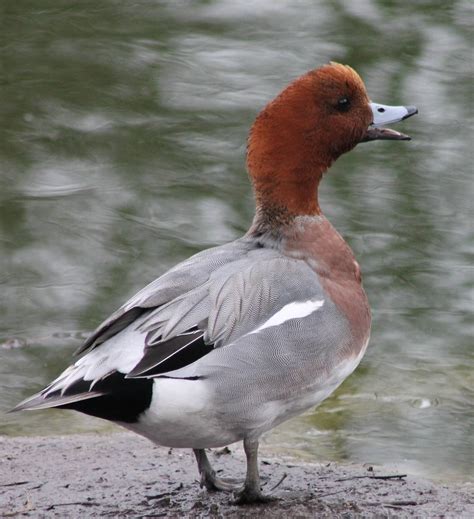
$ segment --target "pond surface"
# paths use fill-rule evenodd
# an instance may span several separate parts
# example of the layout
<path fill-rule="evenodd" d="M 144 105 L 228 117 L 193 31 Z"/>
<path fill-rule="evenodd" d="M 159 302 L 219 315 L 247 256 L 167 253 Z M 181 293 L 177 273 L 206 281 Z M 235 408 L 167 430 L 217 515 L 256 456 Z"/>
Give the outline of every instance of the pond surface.
<path fill-rule="evenodd" d="M 285 424 L 265 438 L 268 444 L 314 459 L 396 464 L 400 469 L 444 480 L 473 478 L 473 374 L 472 270 L 473 130 L 471 5 L 469 1 L 396 3 L 391 1 L 324 2 L 216 1 L 81 2 L 28 0 L 2 5 L 0 44 L 0 313 L 0 402 L 2 412 L 45 385 L 69 363 L 71 353 L 91 330 L 134 292 L 179 261 L 204 248 L 232 240 L 245 232 L 253 216 L 253 201 L 244 166 L 246 132 L 260 108 L 295 77 L 330 60 L 348 63 L 361 73 L 373 99 L 386 104 L 416 104 L 421 114 L 397 127 L 414 137 L 410 143 L 379 142 L 362 145 L 338 161 L 325 178 L 320 194 L 322 209 L 354 249 L 362 268 L 374 318 L 371 345 L 359 369 L 320 408 Z M 111 426 L 72 412 L 49 411 L 0 415 L 0 434 L 29 435 L 105 430 Z"/>

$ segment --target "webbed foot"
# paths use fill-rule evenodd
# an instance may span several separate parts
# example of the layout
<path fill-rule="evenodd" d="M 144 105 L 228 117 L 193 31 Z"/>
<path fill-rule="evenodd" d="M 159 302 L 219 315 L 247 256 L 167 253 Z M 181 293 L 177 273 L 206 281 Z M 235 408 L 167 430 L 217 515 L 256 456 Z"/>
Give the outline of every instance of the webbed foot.
<path fill-rule="evenodd" d="M 205 488 L 209 491 L 234 491 L 240 489 L 243 482 L 236 479 L 230 478 L 221 478 L 217 476 L 208 459 L 204 449 L 195 449 L 194 452 L 198 463 L 198 467 L 200 474 L 200 486 Z"/>
<path fill-rule="evenodd" d="M 257 504 L 261 504 L 273 502 L 279 499 L 273 496 L 263 494 L 260 489 L 256 489 L 251 487 L 244 486 L 243 488 L 235 493 L 235 499 L 232 504 L 240 505 Z"/>
<path fill-rule="evenodd" d="M 239 505 L 256 504 L 268 503 L 277 500 L 276 497 L 263 494 L 260 487 L 260 478 L 258 468 L 258 440 L 254 439 L 244 438 L 244 448 L 247 460 L 247 472 L 245 482 L 243 488 L 236 492 L 234 503 Z"/>

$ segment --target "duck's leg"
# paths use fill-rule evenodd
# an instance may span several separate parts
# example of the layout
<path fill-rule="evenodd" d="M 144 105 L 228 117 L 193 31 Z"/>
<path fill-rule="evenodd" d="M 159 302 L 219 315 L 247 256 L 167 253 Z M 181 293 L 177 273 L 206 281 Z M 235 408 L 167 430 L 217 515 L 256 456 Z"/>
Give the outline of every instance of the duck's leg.
<path fill-rule="evenodd" d="M 275 497 L 269 496 L 262 494 L 260 484 L 260 479 L 258 467 L 258 440 L 244 439 L 243 443 L 247 461 L 247 469 L 245 482 L 243 488 L 236 493 L 236 498 L 235 503 L 238 504 L 264 503 L 272 501 L 276 499 Z"/>
<path fill-rule="evenodd" d="M 236 480 L 219 478 L 209 462 L 207 455 L 204 449 L 193 449 L 197 462 L 200 475 L 200 483 L 201 487 L 205 487 L 209 491 L 223 490 L 226 491 L 235 490 L 240 487 L 239 482 Z"/>

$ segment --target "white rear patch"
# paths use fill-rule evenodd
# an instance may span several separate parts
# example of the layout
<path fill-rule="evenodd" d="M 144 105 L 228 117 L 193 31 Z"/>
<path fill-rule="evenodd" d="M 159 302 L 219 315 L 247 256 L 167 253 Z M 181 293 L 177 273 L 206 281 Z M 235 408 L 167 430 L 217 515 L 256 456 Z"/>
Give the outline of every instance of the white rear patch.
<path fill-rule="evenodd" d="M 257 333 L 267 328 L 277 326 L 289 320 L 294 319 L 307 317 L 312 313 L 320 308 L 324 305 L 324 300 L 306 300 L 308 301 L 297 302 L 293 302 L 286 305 L 264 323 L 248 334 L 252 334 Z"/>
<path fill-rule="evenodd" d="M 213 407 L 214 388 L 208 386 L 207 381 L 164 378 L 158 378 L 154 380 L 153 396 L 149 409 L 142 414 L 138 423 L 129 426 L 130 428 L 160 445 L 181 448 L 203 448 L 223 446 L 241 439 L 237 429 L 233 427 L 231 423 L 227 424 L 219 415 L 219 410 Z"/>

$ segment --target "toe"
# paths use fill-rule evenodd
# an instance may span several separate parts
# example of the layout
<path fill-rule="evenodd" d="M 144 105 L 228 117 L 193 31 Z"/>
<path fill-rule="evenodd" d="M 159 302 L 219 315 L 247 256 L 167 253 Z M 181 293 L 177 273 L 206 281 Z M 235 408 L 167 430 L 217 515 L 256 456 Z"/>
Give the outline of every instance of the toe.
<path fill-rule="evenodd" d="M 223 478 L 215 478 L 214 483 L 214 485 L 215 489 L 225 491 L 234 491 L 241 487 L 241 482 L 238 482 L 238 480 Z"/>
<path fill-rule="evenodd" d="M 216 491 L 235 491 L 241 487 L 242 482 L 236 479 L 228 478 L 220 478 L 213 474 L 203 473 L 201 476 L 200 486 L 205 487 L 209 492 Z"/>

